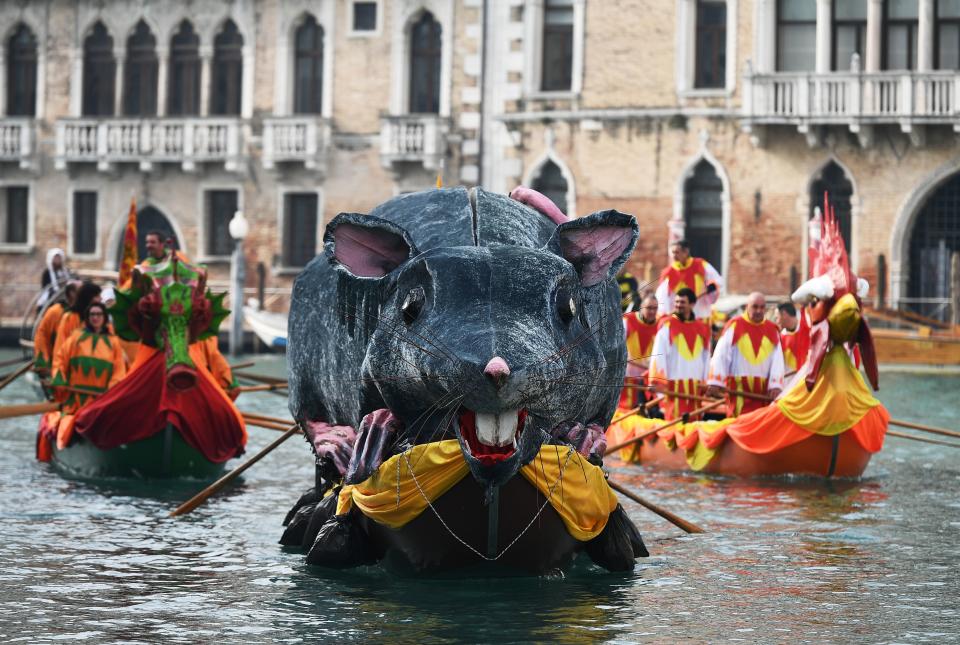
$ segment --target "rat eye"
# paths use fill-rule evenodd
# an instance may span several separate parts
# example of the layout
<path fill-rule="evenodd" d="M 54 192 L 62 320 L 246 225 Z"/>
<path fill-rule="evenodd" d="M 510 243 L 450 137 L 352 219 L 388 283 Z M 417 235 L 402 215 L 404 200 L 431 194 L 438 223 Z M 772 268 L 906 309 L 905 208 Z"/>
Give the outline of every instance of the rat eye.
<path fill-rule="evenodd" d="M 558 315 L 565 324 L 569 324 L 577 313 L 577 307 L 574 299 L 568 290 L 564 288 L 557 289 L 555 297 L 555 304 Z"/>
<path fill-rule="evenodd" d="M 411 325 L 419 316 L 422 310 L 425 300 L 424 290 L 420 287 L 415 287 L 409 291 L 400 307 L 404 322 L 407 326 Z"/>

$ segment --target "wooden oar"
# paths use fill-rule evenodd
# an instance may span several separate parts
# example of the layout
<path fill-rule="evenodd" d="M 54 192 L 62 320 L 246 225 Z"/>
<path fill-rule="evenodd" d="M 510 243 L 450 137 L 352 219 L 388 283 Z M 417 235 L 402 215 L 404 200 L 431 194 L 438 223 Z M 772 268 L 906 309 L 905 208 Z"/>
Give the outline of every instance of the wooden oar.
<path fill-rule="evenodd" d="M 28 371 L 33 364 L 33 359 L 26 361 L 16 370 L 4 378 L 0 383 L 0 389 L 2 389 L 21 375 Z"/>
<path fill-rule="evenodd" d="M 241 363 L 234 365 L 229 365 L 231 371 L 244 368 L 251 367 L 256 365 L 256 363 L 252 361 L 249 362 Z"/>
<path fill-rule="evenodd" d="M 22 357 L 10 359 L 4 361 L 0 361 L 0 367 L 5 367 L 17 364 L 21 364 L 25 359 Z"/>
<path fill-rule="evenodd" d="M 293 420 L 270 416 L 251 412 L 241 411 L 241 413 L 246 419 L 246 417 L 283 425 L 284 429 L 294 422 Z"/>
<path fill-rule="evenodd" d="M 202 504 L 211 496 L 220 490 L 247 469 L 272 451 L 278 446 L 292 436 L 300 431 L 299 425 L 292 425 L 286 432 L 245 462 L 216 481 L 170 513 L 170 517 L 174 517 L 188 513 Z"/>
<path fill-rule="evenodd" d="M 39 402 L 41 403 L 0 406 L 0 419 L 11 418 L 22 416 L 28 416 L 53 411 L 59 408 L 59 404 L 55 402 Z"/>
<path fill-rule="evenodd" d="M 687 521 L 672 513 L 635 494 L 613 480 L 607 479 L 608 485 L 613 489 L 662 517 L 683 530 L 688 533 L 704 533 L 704 530 L 691 522 Z"/>
<path fill-rule="evenodd" d="M 267 375 L 259 375 L 246 372 L 234 372 L 235 377 L 258 382 L 265 383 L 283 383 L 288 382 L 284 378 L 265 376 Z"/>
<path fill-rule="evenodd" d="M 282 382 L 280 383 L 274 383 L 249 386 L 242 386 L 235 389 L 239 392 L 247 392 L 270 391 L 281 389 L 287 389 L 287 382 Z"/>
<path fill-rule="evenodd" d="M 889 424 L 932 433 L 955 438 L 960 438 L 960 432 L 957 432 L 931 426 L 892 419 L 890 419 Z"/>
<path fill-rule="evenodd" d="M 673 426 L 683 422 L 683 415 L 671 421 L 642 433 L 626 441 L 620 443 L 608 448 L 604 454 L 605 457 L 623 448 L 636 443 L 662 430 Z M 689 417 L 695 416 L 725 403 L 725 401 L 721 399 L 690 412 Z M 626 414 L 616 420 L 618 421 L 632 414 Z"/>
<path fill-rule="evenodd" d="M 887 430 L 886 435 L 913 440 L 916 441 L 959 448 L 960 448 L 960 444 L 919 437 L 908 434 L 890 430 Z"/>

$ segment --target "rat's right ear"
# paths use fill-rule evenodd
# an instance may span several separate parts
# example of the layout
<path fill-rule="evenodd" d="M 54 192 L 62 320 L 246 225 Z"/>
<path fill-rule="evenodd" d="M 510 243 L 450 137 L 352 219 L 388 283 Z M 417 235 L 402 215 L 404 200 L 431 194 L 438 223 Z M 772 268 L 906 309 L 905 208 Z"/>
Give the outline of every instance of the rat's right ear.
<path fill-rule="evenodd" d="M 372 216 L 353 213 L 341 213 L 327 225 L 324 237 L 325 248 L 329 255 L 331 263 L 338 264 L 355 276 L 366 278 L 379 278 L 385 276 L 418 253 L 408 234 L 404 229 L 389 221 Z"/>

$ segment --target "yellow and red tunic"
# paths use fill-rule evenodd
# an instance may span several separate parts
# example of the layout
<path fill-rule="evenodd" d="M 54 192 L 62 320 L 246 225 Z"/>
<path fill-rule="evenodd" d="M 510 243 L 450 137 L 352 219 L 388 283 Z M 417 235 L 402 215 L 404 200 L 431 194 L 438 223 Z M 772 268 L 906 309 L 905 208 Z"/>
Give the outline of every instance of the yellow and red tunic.
<path fill-rule="evenodd" d="M 683 264 L 674 261 L 660 273 L 660 281 L 655 294 L 658 302 L 658 315 L 666 315 L 674 312 L 674 295 L 683 287 L 692 289 L 698 298 L 694 306 L 694 314 L 697 319 L 709 318 L 712 306 L 719 296 L 723 281 L 720 275 L 713 266 L 701 258 L 695 258 L 691 257 Z M 717 288 L 712 293 L 708 293 L 707 288 L 712 285 Z"/>
<path fill-rule="evenodd" d="M 796 372 L 805 363 L 810 341 L 810 330 L 805 313 L 801 311 L 797 328 L 792 331 L 780 330 L 780 339 L 783 350 L 785 367 L 788 372 Z"/>
<path fill-rule="evenodd" d="M 638 311 L 624 313 L 623 318 L 628 358 L 625 381 L 625 385 L 642 385 L 645 379 L 647 370 L 640 366 L 638 361 L 649 358 L 652 353 L 653 343 L 658 327 L 656 321 L 652 323 L 644 323 Z M 619 404 L 619 408 L 632 409 L 648 398 L 641 390 L 627 387 L 622 390 Z"/>
<path fill-rule="evenodd" d="M 59 303 L 54 303 L 46 309 L 37 327 L 34 337 L 34 368 L 38 370 L 49 370 L 52 366 L 54 345 L 58 326 L 64 311 L 63 305 Z"/>
<path fill-rule="evenodd" d="M 707 378 L 710 356 L 710 329 L 706 323 L 699 320 L 683 321 L 674 314 L 660 319 L 654 341 L 649 372 L 647 377 L 648 383 L 668 393 L 661 406 L 666 420 L 670 421 L 698 408 L 699 401 L 670 396 L 669 393 L 701 395 Z"/>
<path fill-rule="evenodd" d="M 727 322 L 711 358 L 708 384 L 725 387 L 730 390 L 765 396 L 771 390 L 783 390 L 784 364 L 778 327 L 770 321 L 764 319 L 759 323 L 751 322 L 746 313 Z M 768 403 L 759 399 L 727 394 L 727 417 L 733 417 L 763 407 Z"/>
<path fill-rule="evenodd" d="M 56 400 L 61 403 L 61 416 L 57 436 L 57 446 L 62 449 L 68 445 L 73 429 L 74 416 L 78 410 L 117 383 L 126 376 L 126 361 L 117 337 L 107 333 L 95 333 L 85 328 L 74 331 L 60 346 L 54 358 L 52 383 Z M 68 390 L 64 385 L 74 389 Z"/>

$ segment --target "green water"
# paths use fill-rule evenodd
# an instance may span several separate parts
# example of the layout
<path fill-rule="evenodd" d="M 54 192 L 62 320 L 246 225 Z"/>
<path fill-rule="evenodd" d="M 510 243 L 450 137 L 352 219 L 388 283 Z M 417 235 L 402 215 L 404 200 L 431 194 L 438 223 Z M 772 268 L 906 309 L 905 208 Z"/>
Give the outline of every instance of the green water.
<path fill-rule="evenodd" d="M 7 642 L 341 642 L 523 642 L 644 641 L 837 642 L 954 642 L 960 640 L 960 539 L 960 451 L 893 438 L 869 465 L 864 481 L 833 485 L 780 481 L 746 481 L 666 474 L 611 462 L 617 477 L 654 501 L 708 529 L 705 535 L 688 536 L 631 502 L 623 503 L 643 533 L 652 555 L 627 575 L 610 575 L 582 562 L 566 575 L 548 578 L 424 580 L 400 579 L 376 567 L 340 572 L 309 569 L 299 553 L 285 552 L 277 545 L 284 513 L 312 479 L 312 459 L 303 440 L 292 439 L 249 470 L 243 481 L 185 518 L 169 519 L 167 513 L 202 487 L 202 483 L 71 482 L 32 458 L 36 418 L 0 420 L 0 640 Z M 893 416 L 960 430 L 960 377 L 883 374 L 880 396 Z M 240 408 L 284 415 L 285 399 L 268 393 L 243 394 Z M 33 402 L 37 396 L 22 379 L 0 393 L 0 404 Z M 272 430 L 250 429 L 250 455 L 277 436 Z M 280 374 L 284 369 L 281 358 L 257 358 L 257 372 Z"/>

